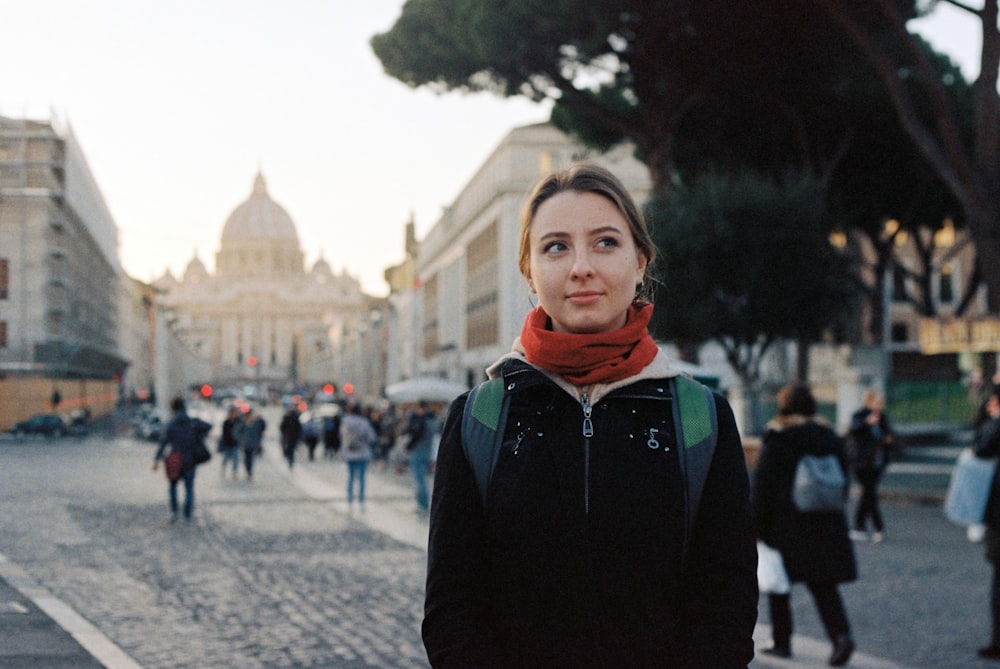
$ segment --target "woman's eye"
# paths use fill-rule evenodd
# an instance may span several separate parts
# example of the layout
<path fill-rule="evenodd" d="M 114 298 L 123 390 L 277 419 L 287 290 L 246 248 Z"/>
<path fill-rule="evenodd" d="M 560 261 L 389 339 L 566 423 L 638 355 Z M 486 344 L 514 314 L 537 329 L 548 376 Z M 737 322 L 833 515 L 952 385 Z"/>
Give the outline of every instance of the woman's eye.
<path fill-rule="evenodd" d="M 612 237 L 603 237 L 598 240 L 598 246 L 604 248 L 614 248 L 619 246 L 619 242 L 616 238 Z"/>
<path fill-rule="evenodd" d="M 556 253 L 564 251 L 567 247 L 561 242 L 556 241 L 554 242 L 550 242 L 543 247 L 543 252 L 547 254 L 550 253 Z"/>

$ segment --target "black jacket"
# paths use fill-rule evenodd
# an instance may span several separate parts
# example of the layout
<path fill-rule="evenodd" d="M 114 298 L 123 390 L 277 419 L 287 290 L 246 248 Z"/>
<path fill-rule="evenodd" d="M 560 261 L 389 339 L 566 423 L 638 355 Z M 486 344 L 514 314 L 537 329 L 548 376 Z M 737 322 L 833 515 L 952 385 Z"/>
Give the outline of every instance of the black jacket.
<path fill-rule="evenodd" d="M 852 468 L 856 470 L 875 469 L 882 471 L 887 467 L 890 459 L 890 441 L 892 434 L 891 428 L 885 412 L 881 413 L 878 423 L 878 430 L 868 423 L 868 418 L 871 413 L 871 409 L 861 408 L 853 414 L 848 434 L 850 446 L 847 453 Z"/>
<path fill-rule="evenodd" d="M 786 416 L 769 424 L 762 441 L 762 448 L 754 471 L 753 502 L 754 520 L 758 535 L 763 541 L 781 552 L 789 578 L 794 582 L 853 581 L 857 575 L 853 547 L 849 537 L 846 518 L 844 512 L 825 512 L 801 513 L 793 504 L 791 494 L 796 466 L 801 456 L 807 453 L 817 455 L 836 454 L 846 474 L 846 458 L 841 440 L 829 426 L 800 416 Z"/>
<path fill-rule="evenodd" d="M 977 456 L 983 458 L 994 458 L 1000 455 L 1000 418 L 987 418 L 979 427 L 976 433 L 974 451 Z M 983 520 L 985 525 L 995 531 L 1000 531 L 1000 477 L 994 476 L 991 485 Z"/>
<path fill-rule="evenodd" d="M 183 454 L 184 462 L 184 468 L 188 469 L 194 466 L 194 452 L 198 441 L 204 438 L 209 432 L 212 426 L 207 422 L 198 418 L 189 417 L 185 411 L 178 411 L 164 429 L 160 438 L 157 451 L 154 457 L 155 460 L 160 460 L 166 455 L 168 444 L 171 452 L 178 451 Z"/>
<path fill-rule="evenodd" d="M 460 423 L 467 395 L 454 401 L 440 442 L 430 521 L 429 560 L 423 638 L 433 667 L 574 667 L 642 667 L 703 669 L 745 667 L 753 657 L 752 635 L 757 615 L 756 553 L 749 510 L 748 481 L 740 439 L 728 403 L 716 396 L 719 421 L 718 445 L 701 502 L 687 573 L 682 575 L 680 563 L 684 500 L 676 452 L 670 399 L 665 379 L 640 381 L 611 392 L 592 406 L 593 437 L 584 438 L 582 404 L 539 372 L 521 361 L 504 364 L 505 386 L 514 385 L 505 435 L 485 510 L 461 445 Z"/>

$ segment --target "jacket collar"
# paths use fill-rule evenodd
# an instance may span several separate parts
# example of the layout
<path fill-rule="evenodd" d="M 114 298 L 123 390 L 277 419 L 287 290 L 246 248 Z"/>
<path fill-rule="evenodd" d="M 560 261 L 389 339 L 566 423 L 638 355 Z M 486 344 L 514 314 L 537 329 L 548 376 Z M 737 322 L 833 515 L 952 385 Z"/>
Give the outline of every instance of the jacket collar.
<path fill-rule="evenodd" d="M 504 355 L 486 369 L 488 378 L 497 378 L 502 376 L 508 362 L 516 361 L 533 369 L 546 377 L 572 397 L 575 401 L 579 401 L 583 390 L 587 390 L 589 394 L 589 402 L 594 403 L 613 391 L 642 380 L 670 378 L 680 374 L 672 365 L 669 357 L 660 349 L 653 360 L 638 373 L 630 377 L 614 382 L 606 384 L 595 384 L 586 389 L 576 387 L 560 375 L 538 367 L 528 362 L 519 338 L 514 341 L 512 351 Z"/>

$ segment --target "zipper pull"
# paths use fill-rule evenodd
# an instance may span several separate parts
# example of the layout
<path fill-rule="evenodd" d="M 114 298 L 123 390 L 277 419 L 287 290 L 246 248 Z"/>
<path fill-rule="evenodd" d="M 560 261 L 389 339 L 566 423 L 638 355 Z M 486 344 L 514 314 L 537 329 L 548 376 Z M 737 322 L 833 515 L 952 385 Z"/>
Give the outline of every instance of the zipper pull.
<path fill-rule="evenodd" d="M 588 391 L 585 390 L 582 395 L 581 400 L 584 415 L 583 428 L 583 436 L 588 438 L 593 436 L 594 432 L 592 420 L 591 421 L 592 408 L 589 403 L 589 396 Z"/>

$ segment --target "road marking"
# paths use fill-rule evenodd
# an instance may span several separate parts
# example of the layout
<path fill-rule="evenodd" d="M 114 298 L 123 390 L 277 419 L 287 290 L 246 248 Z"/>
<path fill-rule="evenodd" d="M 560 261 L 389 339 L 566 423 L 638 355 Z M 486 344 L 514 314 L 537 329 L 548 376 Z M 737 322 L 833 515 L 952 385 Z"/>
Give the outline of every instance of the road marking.
<path fill-rule="evenodd" d="M 0 577 L 50 617 L 96 659 L 109 669 L 143 669 L 139 664 L 70 606 L 53 595 L 46 589 L 31 578 L 26 571 L 0 554 Z"/>

